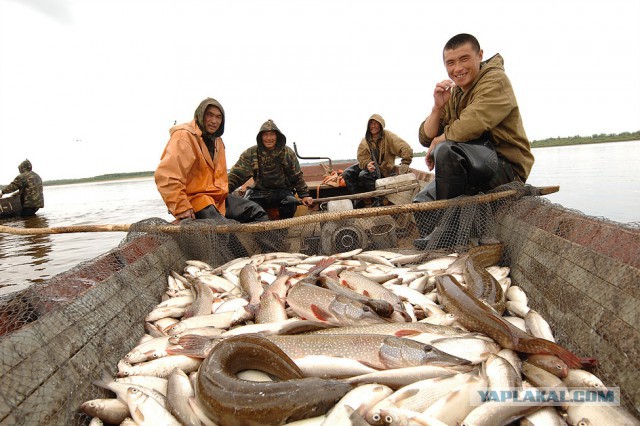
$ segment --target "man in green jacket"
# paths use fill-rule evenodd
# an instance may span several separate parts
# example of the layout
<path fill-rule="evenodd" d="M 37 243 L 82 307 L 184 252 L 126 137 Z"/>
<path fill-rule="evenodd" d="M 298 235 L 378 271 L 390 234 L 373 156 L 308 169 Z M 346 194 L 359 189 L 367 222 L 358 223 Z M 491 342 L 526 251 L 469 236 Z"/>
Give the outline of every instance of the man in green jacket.
<path fill-rule="evenodd" d="M 358 147 L 357 154 L 357 163 L 345 169 L 342 175 L 348 190 L 352 194 L 367 192 L 375 190 L 375 180 L 395 175 L 408 173 L 413 156 L 413 151 L 409 144 L 392 132 L 385 129 L 385 121 L 379 114 L 373 114 L 368 120 L 366 132 Z M 382 206 L 382 198 L 376 197 L 373 201 L 372 207 Z M 364 200 L 357 200 L 353 203 L 355 208 L 364 207 Z M 395 162 L 397 157 L 401 157 L 401 164 L 396 167 Z"/>
<path fill-rule="evenodd" d="M 286 137 L 278 128 L 272 120 L 267 120 L 261 127 L 256 137 L 257 144 L 245 150 L 228 174 L 230 194 L 253 177 L 253 184 L 247 191 L 246 198 L 257 203 L 266 210 L 272 208 L 278 208 L 278 218 L 282 219 L 294 217 L 298 204 L 309 206 L 313 203 L 298 160 L 293 150 L 286 145 Z M 296 199 L 295 194 L 297 194 L 300 200 Z"/>
<path fill-rule="evenodd" d="M 36 173 L 32 171 L 32 164 L 27 158 L 18 166 L 19 174 L 13 181 L 0 192 L 0 198 L 5 194 L 9 194 L 19 190 L 20 200 L 22 205 L 21 216 L 34 216 L 39 209 L 44 207 L 43 185 L 40 176 Z"/>
<path fill-rule="evenodd" d="M 435 179 L 416 196 L 413 202 L 421 202 L 454 198 L 461 195 L 474 195 L 513 181 L 525 182 L 535 161 L 526 135 L 513 89 L 504 69 L 502 56 L 497 54 L 485 61 L 478 40 L 470 34 L 458 34 L 448 41 L 443 50 L 443 60 L 450 79 L 437 83 L 433 92 L 434 106 L 419 128 L 419 142 L 428 148 L 425 159 L 429 170 L 435 169 Z M 413 243 L 419 248 L 428 248 L 430 235 L 436 222 L 429 213 L 417 213 L 416 217 L 422 237 Z"/>

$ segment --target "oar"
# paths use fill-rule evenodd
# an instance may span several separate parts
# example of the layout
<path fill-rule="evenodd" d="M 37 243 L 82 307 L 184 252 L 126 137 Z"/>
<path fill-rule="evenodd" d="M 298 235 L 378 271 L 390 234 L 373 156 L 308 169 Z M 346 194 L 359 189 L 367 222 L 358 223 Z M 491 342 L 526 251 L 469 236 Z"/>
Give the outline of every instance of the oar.
<path fill-rule="evenodd" d="M 288 228 L 295 226 L 339 220 L 397 214 L 436 210 L 468 205 L 487 203 L 511 197 L 517 195 L 520 191 L 514 189 L 494 193 L 429 202 L 417 203 L 351 210 L 312 214 L 274 221 L 240 224 L 236 223 L 212 226 L 206 230 L 214 233 L 260 232 Z M 167 225 L 147 224 L 113 224 L 109 225 L 81 225 L 46 228 L 17 228 L 0 225 L 0 233 L 4 233 L 16 235 L 35 235 L 86 232 L 127 232 L 131 230 L 138 232 L 163 233 L 170 233 L 190 232 L 189 227 L 172 224 Z M 547 195 L 559 191 L 559 186 L 538 187 L 539 195 Z M 198 232 L 202 232 L 203 228 L 198 228 Z"/>

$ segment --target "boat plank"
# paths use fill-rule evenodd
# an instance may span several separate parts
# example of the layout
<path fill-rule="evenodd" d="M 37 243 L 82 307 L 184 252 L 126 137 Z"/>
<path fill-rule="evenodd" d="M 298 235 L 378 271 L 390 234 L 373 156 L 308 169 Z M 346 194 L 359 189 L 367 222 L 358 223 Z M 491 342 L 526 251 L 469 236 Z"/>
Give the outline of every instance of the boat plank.
<path fill-rule="evenodd" d="M 550 237 L 548 233 L 526 224 L 522 223 L 512 227 L 513 231 L 522 233 L 520 238 L 524 242 L 518 250 L 524 252 L 538 259 L 542 266 L 535 270 L 548 269 L 563 277 L 572 285 L 610 311 L 615 313 L 634 328 L 640 330 L 640 315 L 635 308 L 640 304 L 637 285 L 631 284 L 640 282 L 640 270 L 622 263 L 617 259 L 607 257 L 600 253 L 557 236 Z M 520 227 L 528 227 L 524 233 Z M 527 240 L 534 244 L 526 243 Z"/>
<path fill-rule="evenodd" d="M 592 356 L 605 363 L 599 367 L 596 373 L 606 384 L 620 386 L 628 404 L 637 410 L 640 405 L 640 391 L 637 387 L 640 368 L 638 353 L 640 338 L 637 316 L 629 306 L 639 306 L 635 293 L 626 293 L 622 290 L 630 287 L 626 280 L 635 280 L 639 270 L 629 265 L 621 265 L 618 258 L 606 258 L 599 250 L 594 251 L 556 235 L 551 235 L 543 230 L 514 217 L 510 219 L 501 217 L 499 239 L 508 244 L 513 283 L 522 287 L 530 298 L 530 306 L 544 316 L 550 324 L 558 341 L 580 355 Z M 625 271 L 621 279 L 619 273 L 610 281 L 603 279 L 606 271 L 619 268 Z"/>
<path fill-rule="evenodd" d="M 11 400 L 4 399 L 0 407 L 0 419 L 6 421 L 20 413 L 23 420 L 34 413 L 46 413 L 47 420 L 55 416 L 69 416 L 68 406 L 79 406 L 95 388 L 90 381 L 99 377 L 103 366 L 115 364 L 140 338 L 144 332 L 144 317 L 159 301 L 166 288 L 166 271 L 183 265 L 184 257 L 174 255 L 178 249 L 173 242 L 140 258 L 123 270 L 116 273 L 107 280 L 89 289 L 75 301 L 61 309 L 51 312 L 43 319 L 16 332 L 28 336 L 35 336 L 30 339 L 9 339 L 13 342 L 21 342 L 22 347 L 17 351 L 20 363 L 11 362 L 12 366 L 0 376 L 3 383 L 10 383 L 14 391 Z M 34 419 L 34 423 L 42 424 L 42 418 Z M 10 353 L 7 348 L 2 348 L 3 353 Z"/>

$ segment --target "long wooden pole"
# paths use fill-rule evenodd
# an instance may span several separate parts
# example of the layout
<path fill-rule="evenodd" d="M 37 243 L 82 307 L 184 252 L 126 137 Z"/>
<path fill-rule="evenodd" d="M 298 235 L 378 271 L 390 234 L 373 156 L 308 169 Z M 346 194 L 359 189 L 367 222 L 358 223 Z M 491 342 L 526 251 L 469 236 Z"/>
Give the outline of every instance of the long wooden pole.
<path fill-rule="evenodd" d="M 429 202 L 417 203 L 351 210 L 313 214 L 275 221 L 257 222 L 246 224 L 233 223 L 202 228 L 198 228 L 199 232 L 206 231 L 214 233 L 261 232 L 330 221 L 370 217 L 395 214 L 411 213 L 419 211 L 429 211 L 491 202 L 517 195 L 519 191 L 514 189 L 494 193 Z M 4 233 L 16 235 L 33 235 L 96 232 L 127 232 L 131 230 L 139 232 L 177 233 L 190 230 L 187 224 L 192 222 L 185 222 L 185 226 L 176 225 L 138 224 L 79 225 L 44 228 L 18 228 L 0 225 L 0 233 Z M 537 188 L 541 195 L 547 195 L 558 191 L 560 186 L 550 186 Z"/>

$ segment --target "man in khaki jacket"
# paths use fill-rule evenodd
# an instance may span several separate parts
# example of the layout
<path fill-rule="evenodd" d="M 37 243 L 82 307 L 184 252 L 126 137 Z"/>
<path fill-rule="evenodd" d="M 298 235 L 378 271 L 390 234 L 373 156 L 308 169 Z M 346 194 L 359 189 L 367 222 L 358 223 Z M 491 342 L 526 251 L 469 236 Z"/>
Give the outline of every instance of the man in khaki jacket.
<path fill-rule="evenodd" d="M 375 190 L 375 181 L 380 178 L 388 177 L 394 175 L 407 173 L 413 157 L 413 151 L 409 144 L 395 134 L 385 128 L 385 121 L 379 114 L 373 114 L 368 120 L 366 132 L 358 147 L 357 154 L 357 163 L 345 169 L 342 175 L 349 192 L 355 194 Z M 382 198 L 376 197 L 373 201 L 372 207 L 382 206 Z M 353 203 L 355 208 L 364 207 L 364 200 L 357 200 Z M 401 164 L 397 167 L 395 163 L 397 157 L 401 157 Z"/>
<path fill-rule="evenodd" d="M 428 149 L 425 159 L 429 170 L 435 169 L 435 180 L 425 187 L 415 198 L 414 202 L 421 202 L 454 198 L 461 195 L 474 195 L 513 181 L 525 182 L 535 161 L 523 125 L 515 95 L 510 82 L 504 71 L 503 60 L 499 53 L 483 62 L 483 52 L 476 38 L 468 34 L 458 34 L 448 41 L 443 50 L 443 60 L 450 79 L 437 83 L 433 92 L 434 106 L 419 128 L 419 142 Z M 415 215 L 422 237 L 413 243 L 419 248 L 435 248 L 429 242 L 429 235 L 438 220 L 433 220 L 434 214 L 420 213 Z"/>

